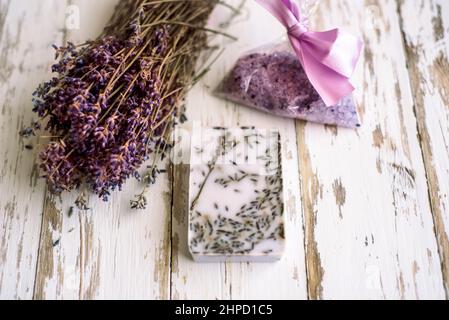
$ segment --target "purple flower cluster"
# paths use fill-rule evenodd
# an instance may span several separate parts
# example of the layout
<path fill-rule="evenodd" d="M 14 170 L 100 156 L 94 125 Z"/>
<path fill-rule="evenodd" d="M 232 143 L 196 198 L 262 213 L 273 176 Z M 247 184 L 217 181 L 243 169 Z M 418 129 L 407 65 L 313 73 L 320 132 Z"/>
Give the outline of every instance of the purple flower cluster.
<path fill-rule="evenodd" d="M 143 209 L 149 204 L 144 194 L 150 185 L 154 183 L 161 172 L 158 168 L 159 161 L 163 160 L 172 147 L 171 134 L 176 123 L 186 121 L 186 117 L 178 114 L 188 88 L 198 79 L 195 69 L 201 50 L 206 48 L 208 39 L 205 27 L 211 13 L 219 1 L 215 0 L 181 1 L 139 0 L 120 0 L 109 23 L 98 40 L 79 45 L 70 43 L 62 47 L 55 47 L 57 63 L 51 68 L 55 75 L 51 80 L 40 85 L 34 93 L 34 110 L 39 120 L 19 133 L 24 137 L 38 136 L 38 131 L 47 129 L 48 133 L 38 139 L 51 139 L 40 154 L 40 168 L 54 194 L 79 188 L 81 193 L 75 203 L 81 211 L 89 208 L 86 197 L 87 191 L 92 191 L 107 201 L 111 191 L 120 189 L 128 178 L 135 177 L 144 184 L 142 192 L 130 203 L 132 208 Z M 152 164 L 142 176 L 137 171 L 145 161 L 151 158 Z"/>
<path fill-rule="evenodd" d="M 159 125 L 164 119 L 168 119 L 174 111 L 172 99 L 165 97 L 162 91 L 163 59 L 167 52 L 169 37 L 168 29 L 164 27 L 154 29 L 151 34 L 143 35 L 140 26 L 134 22 L 123 32 L 118 35 L 104 37 L 80 46 L 69 43 L 66 47 L 56 48 L 57 62 L 52 69 L 56 75 L 49 81 L 39 86 L 34 95 L 34 112 L 47 123 L 46 128 L 55 138 L 40 154 L 41 168 L 53 192 L 58 193 L 74 189 L 84 184 L 106 201 L 112 190 L 119 189 L 129 177 L 135 175 L 138 168 L 164 141 L 164 125 Z"/>

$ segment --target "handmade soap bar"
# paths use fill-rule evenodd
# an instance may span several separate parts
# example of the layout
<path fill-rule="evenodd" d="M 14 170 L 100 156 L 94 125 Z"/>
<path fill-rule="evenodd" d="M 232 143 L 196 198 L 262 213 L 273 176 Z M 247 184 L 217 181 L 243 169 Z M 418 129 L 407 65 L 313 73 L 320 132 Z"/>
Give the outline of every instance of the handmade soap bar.
<path fill-rule="evenodd" d="M 284 232 L 284 211 L 282 173 L 280 150 L 280 136 L 277 131 L 248 128 L 231 129 L 215 128 L 202 130 L 193 134 L 191 152 L 191 167 L 189 187 L 189 225 L 188 238 L 190 251 L 195 261 L 202 262 L 236 261 L 267 262 L 279 260 L 283 252 L 285 243 Z"/>
<path fill-rule="evenodd" d="M 216 91 L 217 95 L 237 103 L 252 107 L 279 116 L 300 119 L 314 122 L 352 128 L 361 127 L 354 99 L 351 95 L 343 98 L 336 106 L 327 107 L 308 79 L 296 54 L 283 46 L 279 46 L 270 51 L 258 53 L 252 53 L 240 58 L 231 71 L 222 82 Z"/>

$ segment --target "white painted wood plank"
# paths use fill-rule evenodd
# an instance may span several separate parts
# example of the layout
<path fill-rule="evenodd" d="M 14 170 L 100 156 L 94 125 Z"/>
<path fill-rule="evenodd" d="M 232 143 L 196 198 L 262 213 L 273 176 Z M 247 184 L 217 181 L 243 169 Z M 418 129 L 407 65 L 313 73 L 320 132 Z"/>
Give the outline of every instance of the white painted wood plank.
<path fill-rule="evenodd" d="M 155 186 L 151 188 L 148 196 L 149 206 L 145 212 L 130 211 L 129 201 L 142 187 L 136 181 L 131 181 L 125 185 L 122 192 L 114 194 L 109 203 L 104 203 L 92 196 L 89 204 L 92 210 L 81 212 L 75 208 L 73 216 L 68 218 L 69 209 L 77 195 L 64 196 L 62 201 L 48 197 L 44 213 L 43 236 L 40 244 L 41 252 L 37 280 L 35 298 L 42 299 L 164 299 L 169 298 L 170 221 L 171 185 L 167 176 L 162 175 Z M 83 42 L 90 38 L 95 38 L 102 31 L 113 11 L 116 1 L 104 0 L 98 1 L 78 0 L 70 2 L 80 9 L 80 30 L 69 30 L 67 39 L 74 42 Z M 59 244 L 53 247 L 54 242 L 59 240 Z"/>
<path fill-rule="evenodd" d="M 190 92 L 187 104 L 187 114 L 189 121 L 185 128 L 189 129 L 196 122 L 205 127 L 218 126 L 232 127 L 250 125 L 262 128 L 277 128 L 281 130 L 282 139 L 287 223 L 286 228 L 287 246 L 284 258 L 279 263 L 267 264 L 230 263 L 212 264 L 197 264 L 192 261 L 187 248 L 188 166 L 175 167 L 174 182 L 173 233 L 173 251 L 172 298 L 179 299 L 307 299 L 307 286 L 304 259 L 303 222 L 300 204 L 298 164 L 294 121 L 274 117 L 240 106 L 226 102 L 213 96 L 212 91 L 219 82 L 230 69 L 240 55 L 246 51 L 271 41 L 277 40 L 283 33 L 282 27 L 262 8 L 253 1 L 247 1 L 242 14 L 226 32 L 239 36 L 239 41 L 234 43 L 222 42 L 226 50 L 207 76 Z M 189 142 L 185 140 L 184 154 L 188 154 Z M 241 1 L 234 0 L 227 3 L 237 6 Z"/>
<path fill-rule="evenodd" d="M 416 15 L 413 19 L 403 21 L 408 56 L 414 57 L 411 80 L 426 79 L 410 89 L 404 53 L 398 45 L 401 39 L 395 1 L 384 0 L 366 6 L 357 0 L 334 2 L 327 0 L 315 21 L 322 26 L 344 25 L 364 35 L 368 47 L 355 81 L 363 84 L 357 94 L 365 125 L 357 132 L 298 123 L 299 158 L 296 151 L 295 126 L 292 121 L 275 118 L 211 97 L 210 92 L 242 51 L 276 38 L 284 31 L 269 15 L 250 1 L 243 16 L 229 31 L 239 35 L 241 41 L 226 46 L 228 50 L 211 72 L 189 95 L 188 114 L 190 120 L 201 120 L 204 125 L 255 125 L 263 127 L 279 127 L 283 130 L 287 190 L 288 246 L 285 258 L 275 265 L 227 264 L 195 265 L 187 254 L 185 189 L 186 167 L 176 167 L 174 176 L 175 192 L 173 215 L 172 298 L 226 298 L 307 298 L 303 242 L 304 238 L 297 163 L 299 159 L 306 230 L 310 298 L 445 298 L 440 258 L 433 228 L 434 220 L 447 275 L 447 174 L 447 79 L 444 72 L 447 61 L 447 42 L 438 39 L 440 32 L 447 34 L 447 24 L 444 14 L 448 9 L 444 1 L 403 1 L 400 8 L 403 16 Z M 63 200 L 46 197 L 35 298 L 168 298 L 170 278 L 170 200 L 171 183 L 166 176 L 151 191 L 149 212 L 138 214 L 128 211 L 128 201 L 138 188 L 133 182 L 107 205 L 93 199 L 90 212 L 66 216 L 75 196 L 65 196 Z M 50 43 L 61 43 L 65 2 L 53 0 L 26 2 L 0 1 L 0 109 L 0 140 L 5 153 L 1 158 L 0 188 L 1 228 L 0 239 L 0 298 L 32 298 L 44 190 L 42 181 L 28 178 L 34 160 L 19 151 L 19 140 L 11 135 L 31 119 L 30 96 L 36 84 L 47 77 L 52 55 Z M 81 30 L 69 32 L 68 38 L 75 41 L 97 36 L 113 9 L 113 2 L 77 0 L 81 13 Z M 413 95 L 418 103 L 416 109 L 424 157 L 423 163 L 413 107 Z M 429 203 L 424 162 L 426 166 L 431 192 L 433 220 Z M 442 32 L 438 25 L 438 7 L 442 8 Z M 435 46 L 426 46 L 433 37 Z M 429 105 L 435 108 L 423 114 Z M 8 13 L 4 24 L 3 13 Z M 239 0 L 229 0 L 232 5 Z"/>
<path fill-rule="evenodd" d="M 400 1 L 400 13 L 410 71 L 415 103 L 415 111 L 418 118 L 418 124 L 429 186 L 435 225 L 443 268 L 443 272 L 447 295 L 449 291 L 449 154 L 449 78 L 448 74 L 449 66 L 449 2 L 444 0 L 424 1 L 413 0 L 415 1 Z"/>
<path fill-rule="evenodd" d="M 298 142 L 300 146 L 302 189 L 307 224 L 306 229 L 310 297 L 328 299 L 342 298 L 369 299 L 413 299 L 444 298 L 445 294 L 427 187 L 426 178 L 413 109 L 413 102 L 406 65 L 395 1 L 381 0 L 374 2 L 365 2 L 354 0 L 322 1 L 319 14 L 314 21 L 322 27 L 344 26 L 353 32 L 362 35 L 366 43 L 365 52 L 355 79 L 359 89 L 356 95 L 363 118 L 363 127 L 357 131 L 327 128 L 311 124 L 298 124 Z"/>
<path fill-rule="evenodd" d="M 37 167 L 32 167 L 37 153 L 24 149 L 30 142 L 19 138 L 19 131 L 31 122 L 32 114 L 32 94 L 38 84 L 49 76 L 50 58 L 53 54 L 52 43 L 61 40 L 64 20 L 64 1 L 52 1 L 0 0 L 0 144 L 2 148 L 0 155 L 0 299 L 32 299 L 42 214 L 44 187 L 38 176 Z"/>

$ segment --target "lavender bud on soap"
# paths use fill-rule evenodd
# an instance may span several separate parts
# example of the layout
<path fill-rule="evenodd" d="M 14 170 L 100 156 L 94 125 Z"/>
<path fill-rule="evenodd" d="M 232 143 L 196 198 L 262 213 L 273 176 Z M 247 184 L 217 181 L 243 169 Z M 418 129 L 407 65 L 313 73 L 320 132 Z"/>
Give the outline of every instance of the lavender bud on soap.
<path fill-rule="evenodd" d="M 287 47 L 279 46 L 272 50 L 259 53 L 251 53 L 239 59 L 233 68 L 220 85 L 216 91 L 217 95 L 234 102 L 261 110 L 278 116 L 305 120 L 313 122 L 352 128 L 360 127 L 360 123 L 355 102 L 352 95 L 343 98 L 336 106 L 327 107 L 308 79 L 296 54 Z"/>
<path fill-rule="evenodd" d="M 283 253 L 285 244 L 283 186 L 280 152 L 280 137 L 277 131 L 248 128 L 230 129 L 217 128 L 213 129 L 203 129 L 201 133 L 193 133 L 191 152 L 191 167 L 189 187 L 189 222 L 188 239 L 190 251 L 195 261 L 200 262 L 272 262 L 280 259 Z"/>

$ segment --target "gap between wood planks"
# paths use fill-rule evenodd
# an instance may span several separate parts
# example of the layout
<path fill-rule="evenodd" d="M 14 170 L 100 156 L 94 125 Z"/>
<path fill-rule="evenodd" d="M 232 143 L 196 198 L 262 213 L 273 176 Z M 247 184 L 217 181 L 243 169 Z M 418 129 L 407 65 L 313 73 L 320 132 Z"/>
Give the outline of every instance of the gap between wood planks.
<path fill-rule="evenodd" d="M 296 127 L 297 137 L 296 142 L 299 155 L 299 171 L 300 182 L 299 180 L 302 209 L 301 213 L 303 217 L 304 243 L 304 251 L 306 255 L 306 261 L 305 265 L 306 271 L 306 276 L 307 296 L 309 300 L 319 300 L 322 296 L 322 282 L 324 271 L 321 262 L 314 231 L 315 229 L 315 212 L 313 207 L 319 192 L 319 187 L 316 183 L 316 176 L 307 173 L 312 173 L 310 162 L 310 155 L 306 147 L 298 141 L 304 141 L 305 135 L 305 124 L 300 122 L 296 122 Z M 307 186 L 312 186 L 309 194 Z M 302 153 L 303 157 L 300 156 Z"/>
<path fill-rule="evenodd" d="M 36 261 L 35 272 L 35 278 L 34 280 L 32 298 L 35 300 L 43 300 L 45 297 L 45 277 L 39 277 L 41 269 L 41 263 L 43 264 L 42 267 L 43 270 L 49 270 L 49 268 L 53 269 L 53 266 L 46 265 L 51 262 L 53 265 L 53 257 L 51 256 L 47 257 L 47 254 L 43 255 L 49 259 L 41 259 L 42 252 L 41 245 L 44 237 L 47 232 L 44 224 L 46 220 L 48 214 L 56 213 L 60 215 L 64 214 L 57 209 L 51 196 L 48 187 L 45 187 L 43 194 L 44 199 L 42 212 L 43 212 L 41 220 L 40 232 L 38 242 L 38 249 Z M 62 45 L 66 44 L 68 41 L 68 36 L 69 32 L 66 23 L 62 31 Z M 66 0 L 66 7 L 71 5 L 73 3 L 72 0 Z M 81 291 L 82 281 L 80 281 L 80 290 L 79 295 L 81 295 Z M 43 247 L 47 250 L 53 250 L 53 246 L 52 248 Z M 82 260 L 79 265 L 83 265 Z M 38 282 L 41 278 L 42 283 Z"/>

